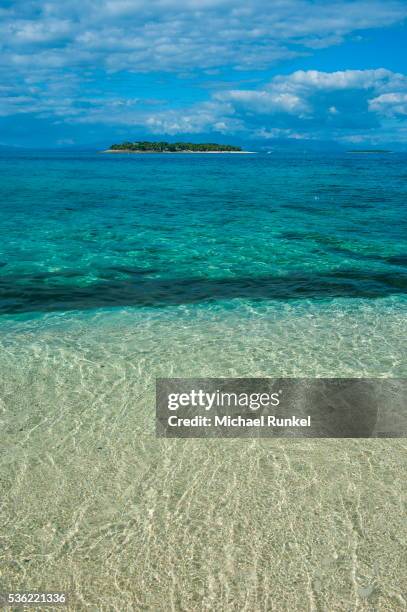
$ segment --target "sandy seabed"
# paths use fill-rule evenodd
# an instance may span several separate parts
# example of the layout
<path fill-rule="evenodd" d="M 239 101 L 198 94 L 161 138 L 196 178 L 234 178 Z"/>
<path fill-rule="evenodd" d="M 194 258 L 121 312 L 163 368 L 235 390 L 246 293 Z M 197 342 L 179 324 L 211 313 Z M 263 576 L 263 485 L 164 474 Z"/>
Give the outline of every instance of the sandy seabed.
<path fill-rule="evenodd" d="M 405 308 L 389 299 L 375 302 L 334 302 L 307 307 L 268 304 L 253 310 L 247 307 L 208 311 L 198 306 L 160 310 L 117 310 L 94 313 L 69 313 L 2 323 L 0 332 L 1 506 L 0 589 L 65 590 L 70 593 L 69 610 L 234 611 L 396 611 L 406 609 L 407 538 L 405 515 L 406 441 L 401 439 L 377 440 L 162 440 L 154 437 L 154 378 L 165 376 L 405 376 Z"/>

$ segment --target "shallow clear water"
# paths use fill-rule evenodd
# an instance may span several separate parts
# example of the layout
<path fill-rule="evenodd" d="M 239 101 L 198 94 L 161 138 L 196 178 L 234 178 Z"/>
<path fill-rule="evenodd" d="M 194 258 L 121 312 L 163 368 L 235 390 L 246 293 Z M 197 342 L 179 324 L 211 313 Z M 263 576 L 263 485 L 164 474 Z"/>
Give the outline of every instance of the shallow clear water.
<path fill-rule="evenodd" d="M 1 517 L 0 580 L 2 588 L 66 589 L 72 592 L 72 609 L 163 610 L 401 610 L 406 608 L 404 552 L 407 538 L 404 517 L 405 442 L 401 440 L 159 440 L 154 438 L 154 381 L 156 376 L 406 376 L 406 262 L 406 156 L 107 156 L 96 154 L 52 154 L 39 152 L 0 159 L 0 313 L 0 455 Z"/>
<path fill-rule="evenodd" d="M 1 159 L 1 228 L 3 238 L 0 262 L 2 266 L 0 313 L 96 308 L 110 306 L 183 304 L 231 298 L 288 300 L 293 298 L 382 297 L 404 293 L 407 287 L 406 222 L 405 207 L 407 190 L 405 153 L 385 156 L 277 156 L 133 155 L 113 156 L 84 153 L 80 155 L 35 155 Z"/>

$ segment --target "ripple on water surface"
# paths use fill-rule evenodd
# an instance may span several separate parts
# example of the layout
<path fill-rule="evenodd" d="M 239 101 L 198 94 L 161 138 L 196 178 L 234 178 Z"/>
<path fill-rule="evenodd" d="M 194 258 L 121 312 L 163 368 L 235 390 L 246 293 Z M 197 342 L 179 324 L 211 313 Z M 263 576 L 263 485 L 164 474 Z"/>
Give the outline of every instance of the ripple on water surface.
<path fill-rule="evenodd" d="M 346 156 L 206 156 L 119 159 L 91 154 L 33 154 L 0 159 L 0 293 L 0 424 L 3 442 L 0 448 L 0 523 L 4 526 L 0 550 L 0 579 L 7 588 L 72 590 L 72 609 L 141 610 L 279 610 L 405 610 L 405 519 L 405 441 L 399 440 L 164 440 L 153 437 L 155 376 L 405 376 L 406 183 L 402 181 L 406 158 L 395 154 L 377 161 Z"/>
<path fill-rule="evenodd" d="M 122 610 L 137 607 L 167 611 L 169 600 L 175 610 L 276 609 L 282 610 L 325 609 L 403 609 L 404 565 L 399 563 L 403 550 L 403 440 L 221 440 L 158 440 L 153 437 L 154 376 L 405 376 L 402 362 L 404 307 L 398 298 L 374 302 L 337 300 L 318 304 L 238 303 L 158 309 L 134 309 L 57 314 L 2 321 L 1 370 L 2 426 L 7 443 L 1 450 L 4 524 L 8 524 L 0 557 L 3 579 L 15 588 L 33 584 L 48 589 L 50 576 L 59 589 L 73 589 L 76 609 L 84 604 Z"/>

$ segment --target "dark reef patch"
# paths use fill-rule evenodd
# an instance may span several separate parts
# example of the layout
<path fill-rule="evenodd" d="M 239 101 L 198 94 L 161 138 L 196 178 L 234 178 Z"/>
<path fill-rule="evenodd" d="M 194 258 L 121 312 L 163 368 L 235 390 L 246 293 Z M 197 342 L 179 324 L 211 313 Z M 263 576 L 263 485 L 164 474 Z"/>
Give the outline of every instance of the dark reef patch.
<path fill-rule="evenodd" d="M 152 271 L 125 268 L 126 278 L 116 278 L 117 270 L 103 271 L 103 277 L 87 285 L 80 285 L 80 277 L 73 271 L 60 272 L 56 275 L 37 274 L 24 276 L 4 275 L 0 278 L 0 314 L 8 314 L 39 311 L 79 310 L 112 306 L 161 307 L 237 298 L 253 300 L 278 300 L 344 298 L 380 298 L 407 292 L 407 273 L 365 272 L 355 269 L 322 273 L 299 273 L 282 276 L 269 275 L 248 277 L 207 278 L 203 277 L 159 278 L 145 278 Z M 73 277 L 78 282 L 72 283 Z"/>

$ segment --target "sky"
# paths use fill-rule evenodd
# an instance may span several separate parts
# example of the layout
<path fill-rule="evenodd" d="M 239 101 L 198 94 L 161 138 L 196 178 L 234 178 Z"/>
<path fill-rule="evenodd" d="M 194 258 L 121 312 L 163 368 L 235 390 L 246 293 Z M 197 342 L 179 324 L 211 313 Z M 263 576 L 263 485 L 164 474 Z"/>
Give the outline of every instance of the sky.
<path fill-rule="evenodd" d="M 388 146 L 407 150 L 407 0 L 117 0 L 0 0 L 0 145 L 39 147 L 91 146 L 138 139 L 180 141 L 185 140 L 239 143 L 265 148 L 279 142 L 328 141 L 349 147 Z"/>

